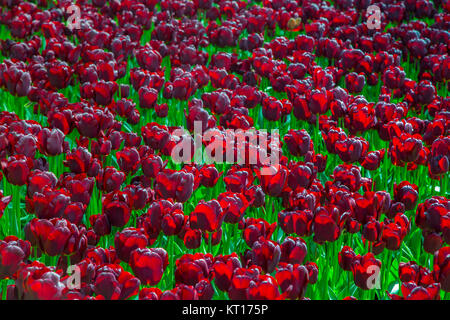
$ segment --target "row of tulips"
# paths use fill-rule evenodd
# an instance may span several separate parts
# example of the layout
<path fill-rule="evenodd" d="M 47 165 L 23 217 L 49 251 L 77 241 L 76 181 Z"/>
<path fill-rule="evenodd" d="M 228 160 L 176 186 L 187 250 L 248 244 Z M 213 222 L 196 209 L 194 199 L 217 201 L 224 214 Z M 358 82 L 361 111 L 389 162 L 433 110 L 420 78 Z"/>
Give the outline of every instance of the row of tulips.
<path fill-rule="evenodd" d="M 348 0 L 325 1 L 287 0 L 161 0 L 76 0 L 80 13 L 75 27 L 70 25 L 72 0 L 45 1 L 0 0 L 0 240 L 0 282 L 2 299 L 355 299 L 450 299 L 450 205 L 448 186 L 450 161 L 449 64 L 449 0 L 411 0 L 404 1 Z M 196 151 L 213 147 L 227 138 L 230 130 L 251 130 L 255 140 L 216 148 L 213 156 L 230 161 L 176 163 L 172 156 L 180 143 L 190 145 L 192 161 Z M 254 151 L 277 156 L 276 171 L 270 176 L 260 173 L 269 167 L 260 154 L 254 162 L 249 155 Z M 370 5 L 380 8 L 380 29 L 368 28 Z M 265 149 L 255 142 L 265 138 L 269 142 Z"/>

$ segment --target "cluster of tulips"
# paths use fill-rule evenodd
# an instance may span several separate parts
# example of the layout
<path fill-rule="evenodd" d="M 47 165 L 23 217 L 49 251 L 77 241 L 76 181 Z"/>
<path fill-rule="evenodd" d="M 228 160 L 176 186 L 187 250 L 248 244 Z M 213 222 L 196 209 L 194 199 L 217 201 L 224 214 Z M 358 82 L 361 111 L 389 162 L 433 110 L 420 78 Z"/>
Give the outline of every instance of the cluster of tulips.
<path fill-rule="evenodd" d="M 0 293 L 2 299 L 147 299 L 152 300 L 273 299 L 450 299 L 450 204 L 448 187 L 450 160 L 450 99 L 448 95 L 450 74 L 450 1 L 446 0 L 241 0 L 78 0 L 38 1 L 0 0 L 0 245 Z M 253 163 L 247 153 L 263 148 L 248 141 L 217 150 L 228 162 L 174 161 L 172 154 L 180 142 L 192 147 L 190 160 L 196 155 L 195 129 L 201 130 L 200 148 L 209 148 L 214 141 L 205 137 L 226 137 L 229 130 L 253 130 L 256 140 L 262 140 L 264 130 L 270 130 L 266 155 L 277 155 L 278 163 L 270 165 L 260 157 Z M 367 22 L 372 16 L 368 6 L 379 8 L 379 26 L 373 29 Z M 248 156 L 238 159 L 243 149 Z M 261 174 L 270 167 L 272 174 Z"/>

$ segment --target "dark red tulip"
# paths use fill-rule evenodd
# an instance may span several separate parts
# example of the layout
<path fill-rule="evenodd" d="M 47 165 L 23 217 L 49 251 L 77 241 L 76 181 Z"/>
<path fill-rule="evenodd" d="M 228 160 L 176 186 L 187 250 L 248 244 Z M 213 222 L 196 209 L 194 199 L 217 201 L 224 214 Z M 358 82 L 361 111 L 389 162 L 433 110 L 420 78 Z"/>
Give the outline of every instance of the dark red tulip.
<path fill-rule="evenodd" d="M 122 171 L 126 174 L 134 174 L 138 169 L 140 165 L 140 157 L 138 151 L 134 148 L 125 147 L 123 150 L 116 153 L 117 159 L 118 164 L 121 171 Z"/>
<path fill-rule="evenodd" d="M 410 135 L 403 132 L 399 137 L 395 136 L 393 137 L 391 146 L 389 150 L 394 164 L 399 165 L 406 162 L 412 162 L 417 160 L 419 156 L 419 152 L 423 149 L 422 137 L 419 135 Z"/>
<path fill-rule="evenodd" d="M 350 105 L 346 116 L 344 119 L 345 126 L 349 129 L 350 134 L 356 134 L 359 132 L 364 132 L 374 127 L 377 123 L 377 119 L 375 116 L 375 111 L 373 107 L 373 103 L 367 103 L 364 101 L 360 102 L 356 101 Z"/>
<path fill-rule="evenodd" d="M 337 208 L 332 206 L 322 207 L 317 208 L 314 216 L 314 220 L 312 229 L 314 233 L 314 241 L 321 243 L 328 241 L 332 242 L 336 240 L 340 236 L 339 218 L 339 212 Z"/>
<path fill-rule="evenodd" d="M 446 292 L 450 292 L 450 262 L 449 264 L 450 247 L 446 246 L 448 247 L 443 247 L 435 253 L 434 258 L 434 269 L 436 277 L 440 284 L 442 289 Z"/>
<path fill-rule="evenodd" d="M 202 231 L 197 229 L 190 229 L 189 227 L 184 235 L 184 243 L 187 249 L 195 249 L 199 247 L 200 247 L 202 238 Z"/>
<path fill-rule="evenodd" d="M 100 131 L 100 122 L 98 118 L 95 114 L 86 112 L 77 115 L 75 124 L 80 134 L 89 138 L 94 138 L 98 136 Z"/>
<path fill-rule="evenodd" d="M 51 65 L 47 70 L 48 78 L 50 83 L 53 87 L 57 89 L 61 89 L 66 87 L 68 86 L 71 79 L 72 73 L 72 69 L 68 65 L 61 63 L 57 65 Z"/>
<path fill-rule="evenodd" d="M 68 191 L 64 189 L 51 189 L 47 185 L 42 192 L 38 192 L 34 193 L 32 199 L 27 199 L 29 202 L 31 211 L 35 213 L 38 218 L 43 219 L 49 219 L 63 216 L 66 210 L 70 203 L 70 195 Z"/>
<path fill-rule="evenodd" d="M 162 291 L 158 288 L 152 287 L 154 288 L 142 288 L 139 292 L 139 300 L 159 300 L 162 294 Z"/>
<path fill-rule="evenodd" d="M 344 246 L 338 255 L 339 263 L 340 267 L 344 270 L 346 271 L 350 271 L 352 270 L 352 266 L 355 259 L 356 255 L 352 248 L 348 246 Z"/>
<path fill-rule="evenodd" d="M 305 257 L 307 253 L 307 247 L 305 242 L 302 238 L 287 237 L 281 245 L 281 255 L 280 262 L 283 262 L 293 264 L 302 264 Z"/>
<path fill-rule="evenodd" d="M 289 172 L 287 180 L 287 185 L 294 191 L 298 191 L 304 188 L 308 189 L 311 185 L 316 175 L 315 169 L 312 163 L 308 163 L 304 164 L 301 162 L 295 163 L 291 162 L 289 166 L 290 171 Z"/>
<path fill-rule="evenodd" d="M 189 219 L 191 228 L 195 229 L 199 229 L 203 231 L 213 232 L 217 230 L 221 226 L 224 216 L 222 208 L 217 200 L 205 201 L 201 200 L 194 210 L 190 215 Z"/>
<path fill-rule="evenodd" d="M 290 129 L 286 135 L 284 136 L 284 140 L 288 148 L 290 153 L 295 156 L 304 156 L 308 151 L 312 149 L 311 139 L 308 133 L 304 129 L 300 130 L 296 130 Z"/>
<path fill-rule="evenodd" d="M 374 255 L 370 252 L 363 256 L 356 256 L 352 265 L 352 271 L 355 283 L 358 287 L 364 290 L 370 289 L 374 284 L 370 283 L 370 279 L 368 279 L 378 272 L 380 272 L 381 266 L 381 261 L 374 258 Z"/>
<path fill-rule="evenodd" d="M 90 223 L 94 230 L 96 234 L 96 235 L 101 236 L 107 235 L 111 233 L 111 225 L 109 221 L 107 216 L 103 214 L 99 214 L 95 215 L 91 215 L 89 218 Z"/>
<path fill-rule="evenodd" d="M 162 58 L 159 52 L 148 47 L 142 47 L 142 48 L 136 51 L 136 59 L 140 67 L 141 67 L 151 72 L 155 72 L 156 71 L 160 68 L 162 60 Z"/>
<path fill-rule="evenodd" d="M 204 279 L 195 285 L 195 290 L 197 293 L 199 300 L 211 300 L 215 293 L 214 289 L 209 280 Z"/>
<path fill-rule="evenodd" d="M 143 172 L 147 177 L 151 178 L 155 178 L 160 171 L 164 168 L 164 164 L 161 158 L 161 157 L 151 154 L 146 157 L 141 159 L 141 165 Z"/>
<path fill-rule="evenodd" d="M 42 193 L 46 187 L 54 188 L 56 185 L 57 179 L 55 175 L 51 172 L 47 171 L 34 170 L 28 177 L 27 190 L 27 197 L 32 198 L 35 193 L 38 192 Z"/>
<path fill-rule="evenodd" d="M 162 219 L 161 224 L 161 228 L 164 234 L 168 236 L 179 234 L 182 230 L 185 224 L 185 217 L 182 211 L 178 209 L 173 210 L 175 211 L 171 211 L 163 216 Z"/>
<path fill-rule="evenodd" d="M 306 269 L 307 268 L 309 276 L 309 280 L 308 283 L 313 284 L 315 284 L 316 283 L 318 279 L 318 275 L 319 271 L 317 264 L 313 262 L 309 262 L 305 264 Z"/>
<path fill-rule="evenodd" d="M 418 197 L 418 189 L 417 185 L 409 183 L 408 181 L 404 181 L 399 184 L 398 185 L 394 183 L 394 197 L 395 201 L 403 203 L 405 206 L 405 210 L 410 210 L 414 209 L 417 203 Z"/>
<path fill-rule="evenodd" d="M 156 179 L 155 190 L 158 195 L 163 198 L 168 199 L 172 199 L 178 202 L 186 202 L 190 197 L 193 191 L 193 187 L 194 177 L 192 173 L 188 173 L 184 171 L 177 171 L 166 169 L 157 174 Z"/>
<path fill-rule="evenodd" d="M 126 271 L 125 272 L 120 265 L 117 264 L 113 265 L 106 265 L 99 268 L 96 273 L 93 290 L 97 295 L 101 295 L 108 300 L 125 300 L 138 294 L 139 293 L 140 281 L 130 273 Z"/>
<path fill-rule="evenodd" d="M 401 290 L 403 297 L 395 294 L 388 294 L 392 300 L 439 300 L 440 297 L 439 293 L 440 287 L 439 283 L 435 283 L 428 285 L 423 286 L 417 284 L 413 282 L 406 282 L 401 284 Z"/>
<path fill-rule="evenodd" d="M 365 169 L 373 171 L 378 169 L 380 166 L 385 154 L 385 149 L 380 149 L 382 150 L 378 150 L 367 153 L 363 160 L 362 159 L 361 164 Z"/>
<path fill-rule="evenodd" d="M 138 248 L 142 249 L 148 245 L 148 241 L 147 237 L 143 232 L 143 230 L 139 230 L 135 228 L 127 228 L 116 234 L 114 239 L 114 243 L 118 258 L 125 262 L 129 262 L 130 256 L 133 251 Z"/>
<path fill-rule="evenodd" d="M 22 155 L 10 156 L 7 160 L 1 160 L 1 166 L 6 178 L 8 182 L 14 185 L 24 185 L 27 181 L 29 175 L 33 166 L 32 159 Z"/>
<path fill-rule="evenodd" d="M 288 171 L 286 167 L 279 165 L 276 169 L 276 173 L 272 175 L 260 175 L 261 182 L 261 186 L 265 194 L 274 197 L 276 197 L 280 195 L 287 181 L 287 175 Z"/>
<path fill-rule="evenodd" d="M 401 281 L 404 282 L 409 282 L 411 281 L 417 283 L 421 283 L 421 277 L 424 272 L 421 272 L 426 268 L 419 266 L 415 261 L 411 261 L 407 263 L 400 262 L 399 267 L 399 276 Z"/>
<path fill-rule="evenodd" d="M 208 275 L 212 266 L 212 256 L 209 254 L 195 253 L 197 254 L 186 254 L 179 258 L 176 262 L 175 277 L 176 284 L 194 285 L 200 281 L 204 279 L 208 279 Z"/>
<path fill-rule="evenodd" d="M 346 87 L 349 91 L 351 93 L 359 93 L 363 90 L 365 83 L 365 79 L 364 74 L 357 74 L 354 72 L 347 74 L 345 78 Z"/>
<path fill-rule="evenodd" d="M 125 193 L 127 193 L 130 204 L 130 207 L 134 210 L 139 210 L 144 209 L 148 202 L 152 200 L 153 196 L 152 190 L 151 189 L 143 188 L 142 186 L 138 185 L 129 185 L 124 188 L 123 189 Z"/>
<path fill-rule="evenodd" d="M 300 236 L 307 236 L 311 234 L 314 215 L 310 210 L 300 210 L 296 211 L 281 211 L 278 216 L 279 225 L 285 233 L 290 234 L 294 233 Z"/>
<path fill-rule="evenodd" d="M 243 237 L 246 243 L 249 247 L 253 247 L 254 243 L 262 237 L 269 240 L 276 227 L 276 223 L 270 224 L 265 220 L 260 218 L 259 219 L 251 218 L 246 219 L 248 220 L 243 221 L 244 229 L 243 233 Z"/>
<path fill-rule="evenodd" d="M 378 221 L 373 218 L 371 218 L 363 227 L 362 232 L 362 236 L 367 240 L 371 242 L 377 242 L 380 238 L 381 236 L 382 226 L 379 221 Z"/>
<path fill-rule="evenodd" d="M 231 300 L 244 300 L 248 299 L 248 290 L 251 284 L 251 282 L 256 280 L 261 273 L 260 268 L 255 266 L 248 269 L 244 268 L 237 268 L 234 273 L 232 278 L 230 287 L 228 290 L 228 295 Z"/>
<path fill-rule="evenodd" d="M 326 146 L 328 152 L 331 153 L 336 154 L 337 152 L 336 150 L 336 146 L 335 146 L 338 141 L 341 141 L 347 139 L 347 135 L 341 128 L 337 128 L 333 127 L 327 132 L 329 133 L 322 132 L 322 136 L 325 142 L 325 146 Z"/>
<path fill-rule="evenodd" d="M 66 159 L 63 164 L 70 169 L 70 171 L 77 174 L 82 173 L 87 173 L 92 165 L 92 155 L 87 149 L 82 147 L 78 147 L 77 149 L 74 149 L 66 155 Z"/>
<path fill-rule="evenodd" d="M 42 219 L 37 219 L 35 218 L 29 222 L 25 228 L 26 238 L 34 245 L 38 245 L 41 250 L 50 256 L 54 256 L 64 254 L 72 254 L 78 251 L 83 244 L 83 237 L 86 241 L 85 235 L 81 233 L 78 227 L 64 219 L 55 218 L 50 220 Z"/>
<path fill-rule="evenodd" d="M 41 263 L 34 260 L 32 263 L 19 270 L 16 282 L 17 296 L 18 299 L 29 300 L 59 300 L 63 298 L 63 291 L 65 288 L 64 284 L 60 281 L 60 276 Z"/>
<path fill-rule="evenodd" d="M 347 163 L 352 163 L 357 161 L 361 161 L 366 155 L 369 147 L 367 141 L 361 138 L 347 138 L 347 139 L 335 142 L 335 146 L 337 153 L 341 160 Z"/>
<path fill-rule="evenodd" d="M 239 193 L 226 192 L 219 195 L 217 200 L 218 200 L 223 211 L 224 217 L 224 221 L 228 223 L 238 223 L 242 218 L 249 204 L 247 200 L 243 194 Z"/>
<path fill-rule="evenodd" d="M 255 186 L 253 185 L 244 191 L 244 194 L 248 201 L 250 206 L 256 208 L 263 206 L 265 203 L 265 195 L 261 187 L 259 186 Z"/>
<path fill-rule="evenodd" d="M 231 255 L 216 257 L 217 261 L 214 262 L 213 269 L 213 274 L 216 286 L 219 290 L 224 291 L 228 291 L 229 287 L 230 287 L 233 275 L 235 269 L 242 267 L 241 263 L 236 253 L 232 253 Z"/>
<path fill-rule="evenodd" d="M 50 156 L 54 156 L 63 153 L 64 134 L 59 129 L 55 129 L 49 130 L 48 128 L 44 128 L 44 129 L 40 131 L 37 137 L 39 150 L 42 154 Z"/>
<path fill-rule="evenodd" d="M 282 263 L 278 268 L 275 276 L 280 287 L 282 293 L 285 293 L 289 299 L 301 299 L 304 297 L 309 279 L 309 274 L 307 269 L 305 266 L 297 264 L 295 265 Z"/>
<path fill-rule="evenodd" d="M 279 244 L 271 240 L 260 239 L 253 244 L 251 252 L 251 259 L 252 263 L 256 265 L 261 267 L 264 272 L 269 273 L 275 270 L 275 268 L 280 260 L 281 256 L 281 249 Z"/>
<path fill-rule="evenodd" d="M 394 250 L 394 251 L 399 249 L 402 243 L 402 241 L 407 231 L 405 228 L 402 228 L 402 225 L 394 222 L 387 223 L 389 222 L 385 221 L 383 226 L 382 241 L 386 244 L 386 248 L 389 250 Z"/>
<path fill-rule="evenodd" d="M 322 90 L 313 89 L 315 90 L 312 90 L 309 96 L 308 103 L 308 107 L 312 114 L 325 114 L 329 107 L 328 104 L 328 99 L 326 90 L 322 89 Z"/>
<path fill-rule="evenodd" d="M 130 261 L 130 265 L 136 277 L 140 280 L 142 284 L 147 285 L 157 285 L 161 279 L 164 271 L 167 266 L 168 262 L 167 257 L 167 252 L 163 249 L 159 248 L 155 249 L 142 248 L 138 248 L 131 252 Z"/>
<path fill-rule="evenodd" d="M 443 241 L 441 236 L 437 233 L 433 232 L 425 232 L 424 235 L 424 244 L 423 242 L 424 249 L 427 253 L 433 254 L 441 248 L 442 244 Z"/>
<path fill-rule="evenodd" d="M 125 175 L 123 172 L 119 171 L 113 167 L 105 167 L 107 168 L 101 169 L 97 177 L 97 185 L 99 189 L 108 192 L 118 191 L 121 185 L 125 179 Z"/>
<path fill-rule="evenodd" d="M 9 236 L 0 242 L 0 278 L 3 279 L 8 278 L 12 278 L 19 269 L 22 263 L 27 260 L 30 254 L 31 246 L 29 242 L 21 240 L 14 236 Z"/>
<path fill-rule="evenodd" d="M 245 187 L 249 187 L 253 181 L 253 177 L 252 173 L 246 170 L 239 170 L 232 167 L 223 178 L 227 191 L 235 192 L 238 193 L 243 191 Z"/>
<path fill-rule="evenodd" d="M 261 275 L 256 278 L 255 281 L 251 281 L 247 293 L 247 298 L 250 300 L 276 300 L 280 295 L 278 284 L 275 278 L 271 276 L 266 274 L 267 275 Z"/>
<path fill-rule="evenodd" d="M 383 81 L 386 86 L 390 89 L 394 89 L 402 87 L 405 80 L 406 73 L 404 72 L 402 68 L 398 67 L 391 66 L 384 72 L 383 77 Z"/>
<path fill-rule="evenodd" d="M 122 227 L 127 224 L 130 218 L 131 214 L 131 209 L 129 205 L 129 200 L 127 194 L 123 192 L 117 191 L 108 194 L 104 196 L 102 200 L 103 206 L 103 214 L 107 216 L 109 223 L 110 221 L 111 226 Z"/>
<path fill-rule="evenodd" d="M 163 118 L 168 117 L 169 107 L 167 103 L 162 103 L 164 104 L 157 104 L 153 107 L 155 107 L 155 111 L 158 117 Z"/>
<path fill-rule="evenodd" d="M 139 104 L 141 108 L 147 109 L 151 109 L 155 107 L 158 95 L 158 93 L 154 88 L 142 87 L 139 90 Z"/>

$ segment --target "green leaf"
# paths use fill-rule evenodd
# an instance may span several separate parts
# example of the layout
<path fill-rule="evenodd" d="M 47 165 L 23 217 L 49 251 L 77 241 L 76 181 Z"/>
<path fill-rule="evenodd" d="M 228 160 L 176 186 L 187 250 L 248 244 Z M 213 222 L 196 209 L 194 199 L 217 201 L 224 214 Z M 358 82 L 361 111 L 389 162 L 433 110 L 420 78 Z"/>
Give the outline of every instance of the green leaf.
<path fill-rule="evenodd" d="M 358 287 L 354 284 L 352 284 L 350 291 L 351 292 L 351 296 L 355 296 L 355 294 L 358 289 Z"/>
<path fill-rule="evenodd" d="M 412 253 L 410 248 L 405 244 L 403 244 L 402 249 L 402 254 L 405 254 L 407 259 L 411 261 L 415 260 L 414 259 L 414 257 Z"/>
<path fill-rule="evenodd" d="M 328 289 L 329 298 L 332 300 L 339 300 L 333 289 L 329 286 Z"/>
<path fill-rule="evenodd" d="M 391 294 L 399 294 L 399 291 L 400 287 L 397 282 L 398 281 L 394 281 L 390 283 L 388 287 L 388 292 Z"/>

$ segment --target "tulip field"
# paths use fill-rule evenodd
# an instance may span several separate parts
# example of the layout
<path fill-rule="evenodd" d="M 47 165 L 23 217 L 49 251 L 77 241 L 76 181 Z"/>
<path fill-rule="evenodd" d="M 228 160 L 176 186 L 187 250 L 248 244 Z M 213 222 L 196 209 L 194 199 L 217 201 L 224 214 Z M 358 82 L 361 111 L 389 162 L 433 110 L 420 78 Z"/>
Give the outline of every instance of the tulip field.
<path fill-rule="evenodd" d="M 450 300 L 450 96 L 450 0 L 145 0 L 0 0 L 0 297 L 5 300 Z"/>

